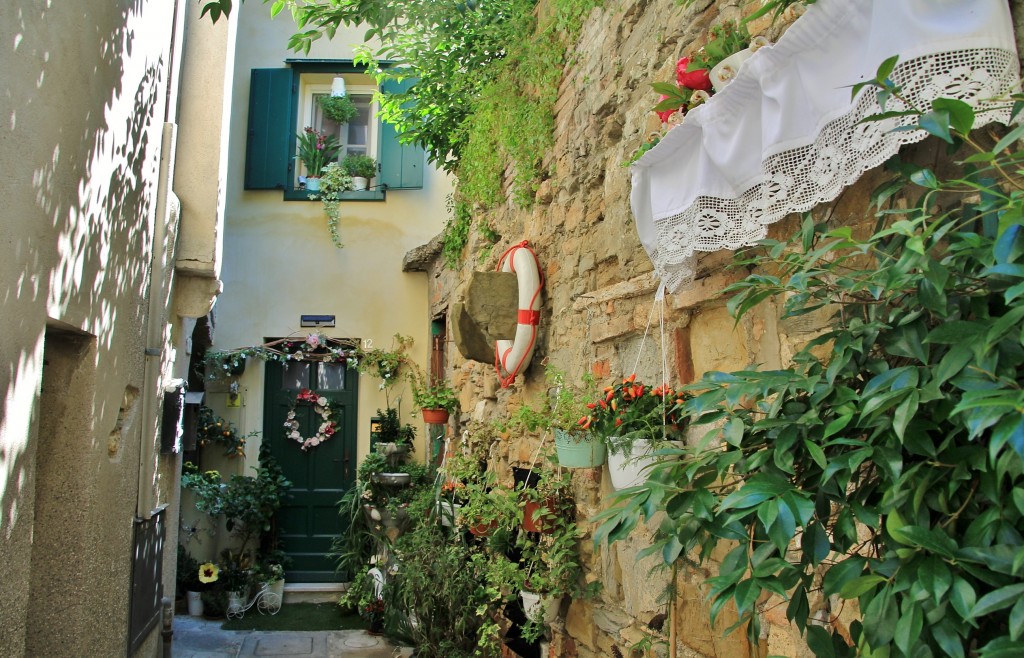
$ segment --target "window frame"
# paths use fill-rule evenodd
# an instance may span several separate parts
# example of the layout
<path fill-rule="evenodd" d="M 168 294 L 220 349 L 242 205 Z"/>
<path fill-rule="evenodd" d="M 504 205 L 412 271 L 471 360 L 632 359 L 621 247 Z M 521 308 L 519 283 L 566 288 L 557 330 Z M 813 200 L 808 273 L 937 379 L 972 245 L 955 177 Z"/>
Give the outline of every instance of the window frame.
<path fill-rule="evenodd" d="M 292 70 L 292 92 L 291 109 L 293 130 L 289 142 L 289 153 L 293 154 L 297 152 L 297 133 L 309 124 L 302 121 L 311 121 L 313 88 L 325 89 L 329 92 L 330 86 L 317 82 L 308 82 L 303 85 L 302 76 L 313 74 L 328 74 L 341 76 L 352 75 L 366 75 L 366 66 L 343 60 L 319 60 L 289 59 L 284 61 Z M 296 158 L 291 158 L 288 164 L 287 186 L 284 191 L 284 200 L 289 201 L 310 201 L 318 193 L 298 188 L 298 170 Z M 350 191 L 342 194 L 341 199 L 351 201 L 386 201 L 386 190 L 382 187 L 363 191 Z M 357 88 L 362 89 L 372 89 L 368 84 L 350 85 L 346 80 L 346 91 L 350 92 Z M 376 119 L 377 103 L 371 100 L 371 119 Z M 379 144 L 371 140 L 370 144 L 375 150 L 375 159 L 379 157 Z M 379 135 L 379 127 L 372 127 L 375 136 Z M 377 85 L 372 86 L 373 93 L 377 90 Z M 300 110 L 303 114 L 301 122 L 299 116 Z M 371 120 L 371 124 L 380 122 Z"/>
<path fill-rule="evenodd" d="M 244 190 L 282 191 L 284 200 L 310 200 L 316 194 L 298 188 L 297 170 L 300 166 L 295 157 L 297 146 L 297 134 L 304 126 L 299 125 L 300 111 L 304 111 L 300 89 L 301 77 L 307 74 L 325 74 L 321 81 L 340 75 L 347 78 L 347 87 L 355 88 L 370 84 L 376 90 L 376 81 L 370 76 L 354 80 L 350 76 L 366 76 L 366 67 L 347 60 L 327 60 L 289 59 L 277 68 L 253 68 L 250 73 L 249 110 L 245 155 Z M 370 144 L 370 153 L 379 163 L 375 190 L 344 193 L 343 200 L 383 201 L 387 191 L 423 189 L 427 162 L 425 148 L 412 144 L 402 144 L 395 127 L 375 116 L 376 146 Z M 402 93 L 415 83 L 413 79 L 399 81 L 387 80 L 379 88 L 385 93 Z M 370 112 L 377 113 L 375 103 Z"/>

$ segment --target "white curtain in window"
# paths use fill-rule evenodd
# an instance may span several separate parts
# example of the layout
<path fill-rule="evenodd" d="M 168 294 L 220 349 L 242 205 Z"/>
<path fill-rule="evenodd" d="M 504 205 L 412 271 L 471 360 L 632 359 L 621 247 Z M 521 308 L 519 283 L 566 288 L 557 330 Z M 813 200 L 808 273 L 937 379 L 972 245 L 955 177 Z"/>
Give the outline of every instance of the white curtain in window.
<path fill-rule="evenodd" d="M 702 106 L 695 109 L 632 167 L 632 206 L 640 237 L 668 291 L 676 291 L 692 281 L 694 253 L 737 248 L 764 238 L 768 224 L 836 198 L 843 188 L 896 153 L 901 146 L 925 138 L 923 130 L 892 132 L 904 119 L 859 123 L 861 118 L 880 112 L 874 90 L 866 89 L 851 100 L 851 84 L 874 78 L 879 64 L 896 53 L 901 58 L 891 76 L 914 106 L 927 108 L 937 96 L 958 98 L 971 104 L 979 114 L 975 126 L 1010 117 L 1007 104 L 992 100 L 1019 85 L 1019 66 L 1007 0 L 817 0 L 774 46 L 759 49 L 743 66 L 734 81 Z M 889 101 L 886 110 L 904 109 L 900 101 Z"/>

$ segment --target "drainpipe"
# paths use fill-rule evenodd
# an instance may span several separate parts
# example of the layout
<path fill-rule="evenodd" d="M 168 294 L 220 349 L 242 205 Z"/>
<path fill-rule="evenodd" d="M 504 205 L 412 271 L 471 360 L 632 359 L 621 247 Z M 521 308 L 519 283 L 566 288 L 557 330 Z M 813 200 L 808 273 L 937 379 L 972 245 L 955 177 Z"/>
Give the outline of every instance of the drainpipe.
<path fill-rule="evenodd" d="M 162 401 L 162 357 L 164 341 L 164 320 L 163 289 L 166 269 L 174 245 L 166 245 L 168 223 L 171 218 L 168 212 L 172 186 L 176 141 L 176 123 L 163 123 L 162 142 L 150 268 L 149 302 L 145 343 L 145 358 L 143 380 L 142 415 L 144 426 L 139 462 L 139 475 L 136 516 L 140 519 L 149 520 L 156 510 L 154 478 L 156 473 L 155 454 L 158 426 L 157 417 L 161 408 L 157 400 Z"/>

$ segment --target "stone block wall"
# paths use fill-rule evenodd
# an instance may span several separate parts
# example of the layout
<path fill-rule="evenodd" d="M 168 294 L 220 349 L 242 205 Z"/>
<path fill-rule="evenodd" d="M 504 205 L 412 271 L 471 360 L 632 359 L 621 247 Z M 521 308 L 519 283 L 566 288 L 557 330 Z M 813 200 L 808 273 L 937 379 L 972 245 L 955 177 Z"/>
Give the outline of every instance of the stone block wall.
<path fill-rule="evenodd" d="M 477 215 L 503 237 L 481 266 L 480 255 L 490 244 L 473 234 L 458 272 L 433 264 L 432 312 L 443 313 L 450 303 L 460 301 L 473 269 L 493 269 L 499 253 L 525 239 L 536 250 L 546 277 L 538 347 L 531 366 L 508 390 L 499 388 L 492 364 L 463 360 L 453 348 L 450 359 L 453 382 L 461 391 L 462 421 L 506 419 L 517 407 L 545 392 L 543 364 L 549 363 L 567 372 L 573 382 L 589 371 L 604 385 L 633 372 L 648 382 L 661 378 L 663 358 L 671 383 L 689 383 L 709 371 L 785 367 L 796 350 L 819 332 L 828 314 L 780 321 L 778 305 L 767 301 L 737 324 L 726 310 L 721 290 L 747 273 L 727 268 L 731 253 L 708 253 L 700 259 L 696 283 L 666 298 L 663 324 L 654 302 L 657 278 L 638 238 L 629 203 L 630 175 L 623 163 L 660 123 L 650 109 L 658 100 L 649 83 L 673 80 L 676 60 L 701 46 L 711 24 L 749 14 L 760 2 L 695 0 L 686 8 L 673 0 L 614 0 L 591 12 L 566 64 L 555 112 L 555 147 L 543 156 L 551 176 L 540 184 L 532 208 L 517 208 L 512 202 Z M 660 596 L 672 577 L 654 558 L 636 559 L 649 538 L 649 529 L 638 528 L 628 540 L 595 551 L 591 538 L 595 525 L 587 520 L 604 508 L 611 486 L 603 469 L 573 472 L 578 518 L 586 533 L 579 545 L 589 581 L 600 581 L 604 588 L 594 601 L 572 601 L 552 630 L 551 656 L 567 657 L 630 656 L 630 647 L 649 635 L 660 641 L 650 655 L 667 656 L 668 624 L 662 624 L 666 607 Z M 711 628 L 705 580 L 716 574 L 715 560 L 699 569 L 679 572 L 676 631 L 678 656 L 733 658 L 774 655 L 811 656 L 798 633 L 785 619 L 785 602 L 765 600 L 761 642 L 751 646 L 741 630 L 722 636 L 736 618 L 726 610 Z M 869 195 L 883 177 L 872 171 L 833 203 L 815 210 L 814 217 L 864 230 L 870 223 Z M 510 437 L 500 443 L 494 464 L 528 465 L 537 453 L 539 443 L 550 437 Z M 750 25 L 750 32 L 776 39 L 786 25 L 766 18 Z M 770 228 L 770 238 L 788 237 L 800 226 L 800 218 L 792 217 Z M 849 604 L 831 620 L 843 629 L 857 612 Z M 811 602 L 813 612 L 828 617 L 827 601 Z M 925 143 L 914 148 L 926 159 L 933 146 Z"/>

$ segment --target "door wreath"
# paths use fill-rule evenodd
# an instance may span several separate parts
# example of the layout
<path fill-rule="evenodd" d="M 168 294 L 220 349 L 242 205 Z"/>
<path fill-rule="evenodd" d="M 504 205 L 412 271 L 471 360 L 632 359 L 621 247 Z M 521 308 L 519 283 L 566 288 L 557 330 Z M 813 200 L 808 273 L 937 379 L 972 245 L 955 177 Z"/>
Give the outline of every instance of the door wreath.
<path fill-rule="evenodd" d="M 300 390 L 288 413 L 284 426 L 286 430 L 286 437 L 299 442 L 302 450 L 317 446 L 332 437 L 337 432 L 337 424 L 331 418 L 331 411 L 328 399 L 309 389 Z M 307 438 L 303 437 L 299 430 L 299 422 L 296 416 L 296 407 L 299 402 L 310 403 L 314 406 L 314 410 L 322 419 L 317 432 L 314 436 Z"/>

